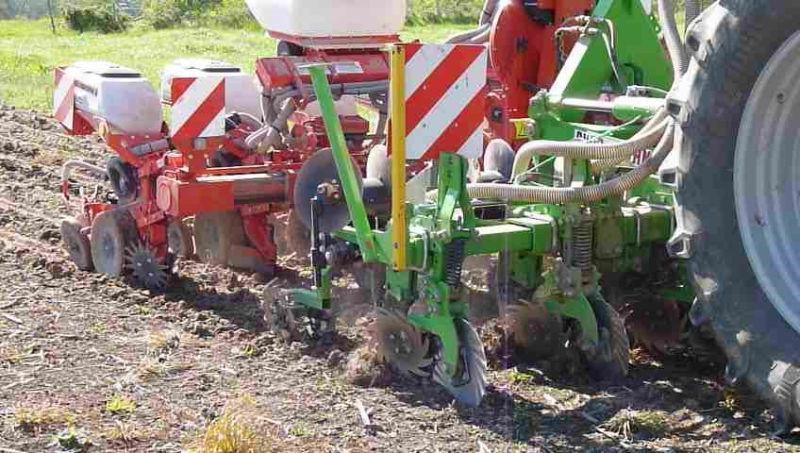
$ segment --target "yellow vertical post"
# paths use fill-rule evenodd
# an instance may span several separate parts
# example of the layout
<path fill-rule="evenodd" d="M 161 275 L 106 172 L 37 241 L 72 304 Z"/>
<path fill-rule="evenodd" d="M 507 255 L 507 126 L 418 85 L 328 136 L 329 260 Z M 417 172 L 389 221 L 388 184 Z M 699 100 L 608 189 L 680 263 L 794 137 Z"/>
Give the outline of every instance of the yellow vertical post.
<path fill-rule="evenodd" d="M 393 268 L 398 272 L 407 270 L 407 227 L 405 199 L 406 181 L 406 172 L 405 168 L 406 154 L 405 144 L 406 134 L 405 101 L 405 48 L 401 45 L 394 45 L 391 52 L 390 93 L 391 125 L 391 169 L 392 201 L 392 218 Z"/>

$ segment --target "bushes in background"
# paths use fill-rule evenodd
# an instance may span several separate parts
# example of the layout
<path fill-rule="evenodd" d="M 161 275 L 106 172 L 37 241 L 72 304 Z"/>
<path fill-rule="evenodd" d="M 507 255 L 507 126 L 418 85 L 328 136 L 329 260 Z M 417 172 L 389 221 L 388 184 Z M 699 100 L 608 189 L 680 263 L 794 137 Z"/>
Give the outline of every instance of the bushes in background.
<path fill-rule="evenodd" d="M 244 0 L 144 0 L 142 7 L 142 17 L 143 21 L 156 29 L 161 29 L 194 24 L 201 25 L 220 26 L 230 28 L 258 28 L 257 24 L 250 14 Z"/>
<path fill-rule="evenodd" d="M 444 22 L 467 23 L 475 23 L 477 22 L 485 0 L 408 0 L 408 23 L 413 24 L 440 23 Z"/>
<path fill-rule="evenodd" d="M 67 2 L 63 7 L 62 11 L 63 17 L 68 28 L 79 32 L 96 31 L 103 33 L 108 33 L 121 32 L 126 30 L 130 22 L 130 17 L 119 10 L 117 2 L 110 0 L 83 0 L 79 1 Z"/>

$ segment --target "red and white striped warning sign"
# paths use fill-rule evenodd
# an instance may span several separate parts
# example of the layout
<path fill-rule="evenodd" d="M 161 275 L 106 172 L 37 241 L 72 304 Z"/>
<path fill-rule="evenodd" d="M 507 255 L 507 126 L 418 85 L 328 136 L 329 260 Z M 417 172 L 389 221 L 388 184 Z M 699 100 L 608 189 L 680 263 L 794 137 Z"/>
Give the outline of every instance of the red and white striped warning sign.
<path fill-rule="evenodd" d="M 62 68 L 57 68 L 54 75 L 55 87 L 53 98 L 54 118 L 61 123 L 67 130 L 72 131 L 74 127 L 75 105 L 75 79 Z"/>
<path fill-rule="evenodd" d="M 223 77 L 200 77 L 196 78 L 173 78 L 171 84 L 171 136 L 176 139 L 187 139 L 216 137 L 225 135 L 225 81 Z"/>
<path fill-rule="evenodd" d="M 435 159 L 441 152 L 454 153 L 470 158 L 479 158 L 483 150 L 483 127 L 487 77 L 487 50 L 485 46 L 475 45 L 431 45 L 415 43 L 404 45 L 405 49 L 406 149 L 407 159 Z"/>

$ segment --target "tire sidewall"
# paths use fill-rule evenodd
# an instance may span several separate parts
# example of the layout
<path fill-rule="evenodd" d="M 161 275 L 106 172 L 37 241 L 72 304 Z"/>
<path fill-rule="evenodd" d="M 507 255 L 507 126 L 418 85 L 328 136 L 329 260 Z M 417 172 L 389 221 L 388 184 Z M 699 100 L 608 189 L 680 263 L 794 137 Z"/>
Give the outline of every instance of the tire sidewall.
<path fill-rule="evenodd" d="M 767 382 L 770 371 L 778 361 L 792 362 L 800 358 L 795 350 L 800 338 L 781 317 L 762 291 L 745 252 L 738 224 L 734 193 L 734 165 L 738 131 L 749 96 L 762 70 L 776 50 L 797 30 L 796 15 L 786 13 L 800 10 L 794 0 L 730 0 L 714 7 L 729 9 L 729 14 L 706 43 L 709 56 L 701 64 L 696 59 L 693 64 L 702 66 L 692 85 L 692 91 L 682 124 L 681 176 L 679 180 L 678 203 L 684 211 L 684 224 L 692 233 L 690 266 L 696 291 L 703 309 L 712 324 L 717 339 L 729 357 L 729 378 L 747 377 L 761 396 L 774 399 L 773 385 Z"/>

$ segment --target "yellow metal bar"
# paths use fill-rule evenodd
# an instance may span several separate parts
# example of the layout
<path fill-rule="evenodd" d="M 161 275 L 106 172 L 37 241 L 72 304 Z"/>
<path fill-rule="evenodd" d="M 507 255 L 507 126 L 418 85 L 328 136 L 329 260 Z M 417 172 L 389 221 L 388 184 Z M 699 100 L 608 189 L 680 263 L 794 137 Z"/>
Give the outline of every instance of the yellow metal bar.
<path fill-rule="evenodd" d="M 392 201 L 392 221 L 393 265 L 396 272 L 406 271 L 407 265 L 407 243 L 408 239 L 405 201 L 406 197 L 406 175 L 405 171 L 406 151 L 405 145 L 406 131 L 405 104 L 405 50 L 403 46 L 397 45 L 392 47 L 391 54 L 390 93 L 391 123 L 391 169 Z"/>

